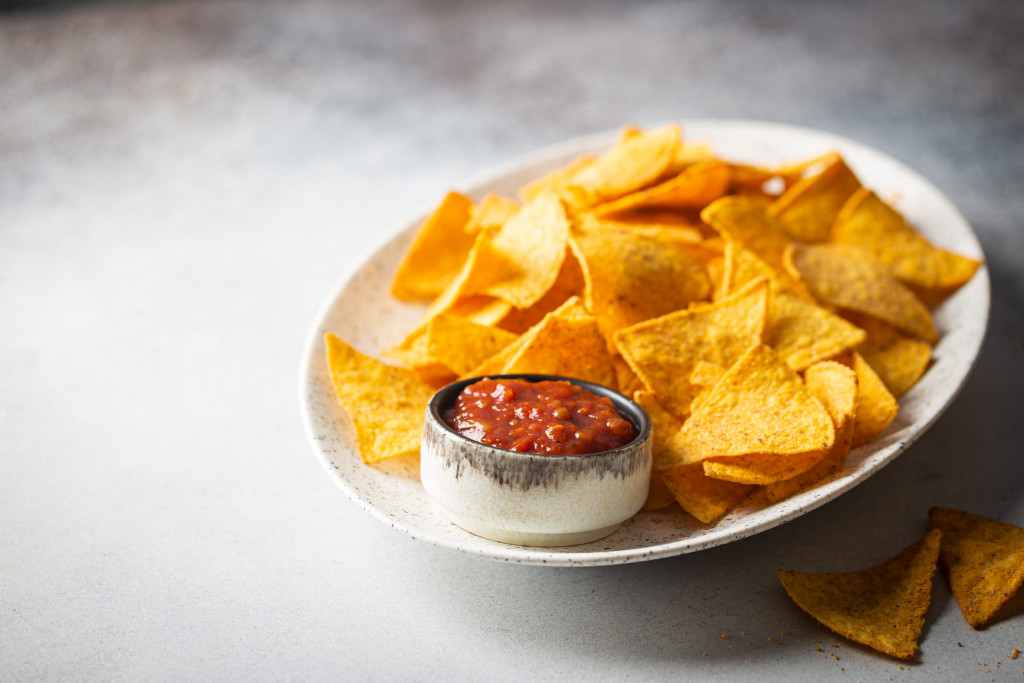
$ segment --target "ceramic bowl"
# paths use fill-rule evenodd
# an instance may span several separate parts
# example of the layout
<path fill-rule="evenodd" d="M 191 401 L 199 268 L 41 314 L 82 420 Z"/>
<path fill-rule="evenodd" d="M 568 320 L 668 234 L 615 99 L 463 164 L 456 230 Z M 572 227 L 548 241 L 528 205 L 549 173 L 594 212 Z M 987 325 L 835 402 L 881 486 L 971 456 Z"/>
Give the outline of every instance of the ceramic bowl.
<path fill-rule="evenodd" d="M 453 430 L 441 417 L 442 412 L 453 404 L 461 391 L 482 378 L 472 378 L 451 384 L 438 391 L 428 403 L 421 449 L 420 470 L 422 485 L 432 500 L 453 523 L 476 535 L 506 543 L 529 546 L 564 546 L 585 543 L 607 536 L 641 509 L 647 496 L 653 459 L 651 419 L 639 405 L 609 388 L 571 378 L 531 374 L 490 376 L 494 379 L 515 378 L 533 382 L 549 380 L 568 381 L 610 400 L 622 416 L 633 424 L 637 435 L 630 443 L 614 450 L 582 455 L 550 455 L 515 452 L 478 443 Z"/>

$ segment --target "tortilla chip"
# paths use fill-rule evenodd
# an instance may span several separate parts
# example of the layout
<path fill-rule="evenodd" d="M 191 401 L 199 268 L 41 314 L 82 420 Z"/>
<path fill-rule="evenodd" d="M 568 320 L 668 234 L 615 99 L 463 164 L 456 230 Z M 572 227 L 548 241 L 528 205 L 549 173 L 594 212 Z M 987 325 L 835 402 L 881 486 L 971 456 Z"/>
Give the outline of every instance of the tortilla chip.
<path fill-rule="evenodd" d="M 572 175 L 570 186 L 577 189 L 586 206 L 593 206 L 600 203 L 613 200 L 654 183 L 660 178 L 673 161 L 681 143 L 681 132 L 679 126 L 673 124 L 653 131 L 632 135 L 621 140 L 592 163 L 585 166 Z"/>
<path fill-rule="evenodd" d="M 815 467 L 827 454 L 828 450 L 816 450 L 810 452 L 786 455 L 757 453 L 751 454 L 707 459 L 702 462 L 704 473 L 713 478 L 742 484 L 767 485 L 787 480 L 805 473 Z"/>
<path fill-rule="evenodd" d="M 586 306 L 597 317 L 606 336 L 610 341 L 615 331 L 642 321 L 684 308 L 691 302 L 706 299 L 710 293 L 710 283 L 705 272 L 705 264 L 717 254 L 687 240 L 678 240 L 664 234 L 653 236 L 647 231 L 628 229 L 604 229 L 588 224 L 585 229 L 574 234 L 569 243 L 581 264 L 586 284 Z"/>
<path fill-rule="evenodd" d="M 554 193 L 543 193 L 528 202 L 496 232 L 479 234 L 491 238 L 483 240 L 484 249 L 479 261 L 479 268 L 472 274 L 470 293 L 490 295 L 503 300 L 520 309 L 527 308 L 540 300 L 556 281 L 565 257 L 569 230 L 569 222 L 560 200 Z"/>
<path fill-rule="evenodd" d="M 467 233 L 474 234 L 482 230 L 498 230 L 513 216 L 519 211 L 520 205 L 514 201 L 493 193 L 489 193 L 483 198 L 478 206 L 473 207 L 470 218 L 464 229 Z"/>
<path fill-rule="evenodd" d="M 873 439 L 884 431 L 896 416 L 899 407 L 895 397 L 891 394 L 877 374 L 859 353 L 849 351 L 837 356 L 835 360 L 853 369 L 858 378 L 858 407 L 855 421 L 852 447 L 857 447 Z"/>
<path fill-rule="evenodd" d="M 605 226 L 623 228 L 649 228 L 671 231 L 673 236 L 679 239 L 687 239 L 695 243 L 699 243 L 707 236 L 705 228 L 699 216 L 699 212 L 688 210 L 679 210 L 660 208 L 641 208 L 625 211 L 598 219 L 594 213 L 586 211 L 585 216 L 591 216 Z"/>
<path fill-rule="evenodd" d="M 790 275 L 784 266 L 783 255 L 792 242 L 778 221 L 768 214 L 761 203 L 746 197 L 728 196 L 714 202 L 701 212 L 702 218 L 728 241 L 738 244 L 761 260 L 772 272 L 771 280 L 777 280 L 797 293 L 804 293 L 806 289 L 799 280 Z M 731 283 L 729 287 L 735 287 L 739 283 Z"/>
<path fill-rule="evenodd" d="M 812 167 L 822 165 L 827 155 L 778 166 L 774 168 L 739 164 L 730 164 L 731 180 L 728 194 L 743 195 L 752 197 L 764 202 L 765 206 L 799 181 Z"/>
<path fill-rule="evenodd" d="M 503 329 L 519 334 L 539 323 L 544 317 L 573 296 L 582 296 L 585 291 L 583 272 L 578 260 L 568 247 L 558 275 L 554 283 L 541 299 L 526 309 L 511 308 L 508 313 L 496 324 Z"/>
<path fill-rule="evenodd" d="M 555 169 L 545 175 L 526 184 L 518 192 L 523 201 L 529 201 L 545 191 L 553 191 L 557 193 L 567 186 L 574 174 L 593 163 L 596 158 L 590 155 L 583 155 L 574 159 L 564 166 Z"/>
<path fill-rule="evenodd" d="M 754 487 L 716 479 L 706 476 L 700 463 L 692 465 L 683 465 L 659 471 L 665 483 L 683 509 L 704 524 L 710 524 L 716 521 L 749 495 Z"/>
<path fill-rule="evenodd" d="M 833 222 L 848 198 L 861 187 L 860 182 L 838 153 L 834 153 L 825 167 L 820 173 L 804 179 L 788 190 L 768 208 L 769 213 L 778 218 L 788 234 L 795 239 L 807 242 L 820 242 L 828 239 Z"/>
<path fill-rule="evenodd" d="M 662 470 L 667 465 L 693 464 L 710 458 L 759 454 L 788 455 L 806 454 L 831 448 L 836 437 L 832 420 L 822 405 L 809 391 L 801 380 L 769 346 L 760 345 L 752 348 L 732 366 L 711 393 L 691 415 L 673 441 L 674 462 L 654 462 Z"/>
<path fill-rule="evenodd" d="M 931 347 L 926 343 L 904 335 L 892 326 L 869 316 L 847 313 L 846 317 L 854 324 L 863 329 L 867 334 L 867 339 L 855 348 L 876 373 L 894 397 L 898 398 L 908 391 L 921 377 L 927 368 L 931 357 Z"/>
<path fill-rule="evenodd" d="M 398 267 L 391 285 L 391 294 L 401 300 L 425 300 L 438 296 L 452 280 L 456 278 L 474 243 L 474 238 L 466 233 L 464 228 L 469 221 L 472 203 L 469 198 L 456 192 L 450 192 L 435 211 L 424 223 L 409 247 Z"/>
<path fill-rule="evenodd" d="M 371 463 L 382 459 L 419 451 L 426 405 L 434 392 L 407 370 L 387 365 L 361 353 L 333 334 L 326 334 L 325 339 L 328 362 L 336 395 L 353 422 L 359 453 L 364 462 Z"/>
<path fill-rule="evenodd" d="M 726 246 L 723 286 L 729 292 L 758 277 L 769 277 L 771 282 L 766 341 L 795 371 L 801 371 L 819 361 L 829 359 L 844 350 L 857 345 L 865 339 L 865 333 L 853 324 L 807 300 L 789 288 L 786 281 L 776 276 L 775 271 L 753 254 L 734 242 Z"/>
<path fill-rule="evenodd" d="M 942 540 L 939 560 L 951 589 L 967 622 L 975 629 L 984 626 L 1017 594 L 1024 582 L 1024 528 L 993 520 L 958 510 L 946 508 L 932 508 L 928 514 L 931 528 L 941 530 Z"/>
<path fill-rule="evenodd" d="M 615 370 L 605 341 L 596 320 L 592 316 L 580 317 L 567 317 L 552 312 L 533 330 L 527 333 L 531 336 L 504 368 L 503 373 L 532 373 L 556 375 L 588 381 L 607 387 L 617 387 Z"/>
<path fill-rule="evenodd" d="M 681 423 L 661 407 L 650 392 L 642 391 L 636 391 L 633 395 L 634 399 L 648 414 L 652 423 L 652 450 L 655 454 L 664 449 L 674 433 L 681 427 Z M 652 468 L 651 482 L 647 500 L 644 506 L 644 510 L 656 510 L 666 507 L 675 501 L 675 497 L 656 468 Z"/>
<path fill-rule="evenodd" d="M 594 209 L 595 216 L 606 217 L 621 212 L 646 207 L 674 207 L 699 209 L 722 196 L 727 189 L 730 175 L 728 165 L 720 161 L 711 161 L 691 165 L 674 177 L 655 186 L 626 195 L 614 201 L 601 204 Z"/>
<path fill-rule="evenodd" d="M 932 580 L 939 552 L 941 532 L 933 530 L 894 557 L 872 568 L 854 572 L 810 574 L 779 569 L 778 576 L 786 591 L 798 606 L 824 625 L 840 635 L 902 660 L 909 660 L 915 655 L 931 597 Z"/>
<path fill-rule="evenodd" d="M 712 389 L 725 374 L 728 369 L 719 365 L 701 360 L 698 360 L 694 366 L 690 376 L 690 383 L 694 388 L 696 394 L 691 404 L 691 411 L 695 410 L 710 394 Z"/>
<path fill-rule="evenodd" d="M 807 471 L 794 477 L 765 486 L 765 494 L 770 502 L 777 502 L 822 480 L 839 470 L 845 461 L 851 447 L 858 399 L 857 377 L 853 370 L 836 362 L 826 361 L 811 366 L 805 373 L 805 384 L 811 392 L 822 404 L 832 418 L 836 433 L 835 441 L 832 447 L 820 461 Z"/>
<path fill-rule="evenodd" d="M 856 246 L 867 249 L 880 261 L 886 265 L 897 279 L 914 289 L 945 291 L 958 288 L 971 279 L 981 263 L 932 245 L 908 224 L 901 214 L 864 187 L 850 197 L 837 217 L 831 231 L 831 242 Z"/>
<path fill-rule="evenodd" d="M 714 304 L 699 304 L 687 309 L 646 321 L 620 331 L 615 336 L 615 342 L 621 354 L 648 389 L 654 393 L 665 408 L 682 420 L 688 415 L 696 392 L 689 379 L 697 361 L 704 360 L 729 368 L 750 347 L 763 342 L 768 289 L 766 281 L 760 280 L 730 297 Z"/>
<path fill-rule="evenodd" d="M 865 249 L 843 245 L 794 245 L 786 250 L 785 263 L 791 274 L 803 280 L 817 299 L 830 305 L 866 314 L 887 322 L 912 335 L 933 344 L 937 341 L 937 333 L 929 311 L 913 293 L 892 276 L 884 265 L 879 262 Z"/>
<path fill-rule="evenodd" d="M 478 324 L 466 319 L 452 316 L 443 315 L 432 319 L 428 325 L 424 336 L 427 355 L 433 360 L 442 363 L 456 375 L 468 372 L 516 340 L 519 335 L 497 328 Z"/>

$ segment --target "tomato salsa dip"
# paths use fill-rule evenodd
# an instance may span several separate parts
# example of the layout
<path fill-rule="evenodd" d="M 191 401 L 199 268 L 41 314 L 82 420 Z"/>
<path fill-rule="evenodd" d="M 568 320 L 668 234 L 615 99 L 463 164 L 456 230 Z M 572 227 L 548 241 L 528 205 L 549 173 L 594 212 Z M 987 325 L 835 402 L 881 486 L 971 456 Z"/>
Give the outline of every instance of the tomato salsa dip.
<path fill-rule="evenodd" d="M 634 426 L 620 414 L 609 399 L 566 381 L 548 381 L 530 382 L 520 379 L 507 378 L 495 379 L 485 378 L 463 389 L 452 407 L 442 412 L 442 418 L 450 427 L 469 439 L 494 447 L 517 452 L 553 455 L 579 455 L 614 450 L 629 443 L 637 436 Z"/>

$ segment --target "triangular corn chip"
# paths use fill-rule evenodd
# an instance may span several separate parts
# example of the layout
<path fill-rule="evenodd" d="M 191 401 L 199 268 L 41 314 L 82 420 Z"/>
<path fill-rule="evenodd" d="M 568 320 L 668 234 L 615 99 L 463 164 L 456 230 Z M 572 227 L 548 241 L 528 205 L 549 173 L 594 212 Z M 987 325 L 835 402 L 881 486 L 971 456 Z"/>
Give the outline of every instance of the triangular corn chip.
<path fill-rule="evenodd" d="M 516 201 L 491 193 L 482 198 L 480 204 L 472 208 L 470 219 L 464 228 L 467 233 L 473 234 L 482 230 L 498 230 L 521 208 Z"/>
<path fill-rule="evenodd" d="M 808 452 L 784 455 L 759 453 L 706 459 L 702 463 L 704 473 L 711 478 L 743 484 L 766 485 L 791 479 L 812 469 L 826 456 L 829 450 L 820 449 Z"/>
<path fill-rule="evenodd" d="M 705 272 L 705 264 L 718 254 L 686 239 L 674 239 L 668 231 L 652 232 L 638 229 L 612 229 L 588 223 L 584 230 L 575 233 L 569 242 L 582 267 L 586 286 L 586 306 L 597 318 L 609 341 L 616 330 L 684 308 L 692 302 L 706 299 L 710 293 L 710 283 Z"/>
<path fill-rule="evenodd" d="M 824 407 L 808 390 L 801 379 L 768 346 L 760 345 L 752 348 L 733 365 L 711 393 L 691 415 L 674 439 L 673 452 L 678 465 L 700 462 L 708 458 L 757 454 L 796 455 L 826 450 L 833 445 L 835 436 L 833 423 Z"/>
<path fill-rule="evenodd" d="M 699 463 L 694 465 L 686 465 L 662 471 L 653 468 L 652 481 L 658 480 L 684 510 L 705 524 L 714 522 L 750 493 L 752 487 L 711 479 L 706 476 Z M 650 392 L 638 391 L 634 398 L 647 412 L 651 418 L 653 429 L 653 452 L 655 461 L 673 459 L 667 452 L 671 449 L 673 437 L 683 424 L 662 407 Z"/>
<path fill-rule="evenodd" d="M 821 172 L 802 180 L 788 190 L 769 207 L 769 213 L 778 218 L 790 236 L 801 241 L 818 242 L 828 239 L 833 222 L 846 201 L 860 186 L 860 182 L 839 155 L 835 153 Z"/>
<path fill-rule="evenodd" d="M 965 619 L 973 628 L 984 626 L 1017 594 L 1024 582 L 1024 528 L 949 508 L 934 508 L 928 513 L 931 527 L 942 531 L 940 563 Z"/>
<path fill-rule="evenodd" d="M 450 192 L 431 216 L 424 222 L 398 267 L 391 285 L 391 295 L 404 300 L 423 300 L 437 297 L 458 274 L 474 242 L 474 237 L 465 232 L 473 204 L 469 198 L 456 192 Z"/>
<path fill-rule="evenodd" d="M 699 304 L 687 309 L 646 321 L 620 331 L 615 336 L 615 342 L 620 352 L 648 389 L 654 393 L 665 408 L 681 419 L 689 414 L 696 391 L 690 383 L 690 375 L 697 361 L 704 360 L 729 368 L 749 348 L 763 341 L 768 289 L 766 281 L 760 280 L 725 300 L 712 304 Z"/>
<path fill-rule="evenodd" d="M 858 405 L 854 428 L 852 447 L 857 447 L 870 441 L 882 433 L 894 419 L 899 409 L 898 403 L 877 374 L 858 352 L 848 351 L 837 356 L 835 360 L 852 369 L 856 373 L 858 382 Z"/>
<path fill-rule="evenodd" d="M 659 452 L 665 449 L 676 431 L 681 427 L 681 423 L 661 407 L 651 393 L 641 390 L 634 393 L 633 398 L 646 411 L 652 422 L 652 452 L 656 458 Z M 644 506 L 644 510 L 656 510 L 666 507 L 676 500 L 657 468 L 652 468 L 651 482 L 647 499 Z"/>
<path fill-rule="evenodd" d="M 761 203 L 750 198 L 738 196 L 728 196 L 714 202 L 701 212 L 702 219 L 728 241 L 741 246 L 762 261 L 770 269 L 772 281 L 778 281 L 798 293 L 804 293 L 806 288 L 785 269 L 783 259 L 786 249 L 793 243 L 778 221 L 767 213 Z M 743 284 L 734 277 L 728 284 L 731 289 Z"/>
<path fill-rule="evenodd" d="M 492 233 L 492 239 L 482 242 L 486 247 L 478 263 L 479 269 L 473 275 L 474 286 L 469 293 L 490 295 L 503 300 L 520 309 L 527 308 L 540 300 L 556 281 L 565 256 L 569 230 L 569 221 L 559 198 L 554 193 L 543 193 L 528 202 L 496 231 Z"/>
<path fill-rule="evenodd" d="M 532 199 L 543 192 L 549 190 L 559 193 L 570 182 L 573 175 L 594 162 L 596 158 L 587 154 L 574 159 L 564 166 L 555 169 L 545 175 L 526 184 L 519 191 L 520 197 L 525 201 Z"/>
<path fill-rule="evenodd" d="M 678 175 L 655 186 L 626 195 L 614 201 L 602 204 L 593 209 L 596 216 L 607 217 L 617 213 L 644 207 L 672 207 L 700 209 L 724 194 L 728 186 L 730 176 L 728 165 L 720 161 L 709 161 L 689 166 Z"/>
<path fill-rule="evenodd" d="M 769 502 L 777 502 L 831 475 L 842 466 L 851 448 L 858 397 L 857 375 L 851 369 L 833 361 L 824 361 L 808 368 L 804 374 L 806 386 L 827 410 L 835 425 L 836 436 L 834 444 L 821 461 L 805 472 L 792 478 L 767 485 L 764 489 Z"/>
<path fill-rule="evenodd" d="M 831 242 L 862 247 L 870 251 L 878 260 L 887 265 L 895 277 L 915 290 L 948 290 L 958 288 L 971 279 L 980 265 L 978 261 L 964 257 L 932 245 L 912 228 L 899 213 L 866 188 L 863 188 L 850 197 L 836 219 L 831 234 Z"/>
<path fill-rule="evenodd" d="M 886 266 L 877 261 L 866 249 L 844 245 L 793 245 L 786 250 L 785 265 L 792 275 L 806 283 L 815 297 L 829 305 L 871 315 L 932 344 L 937 341 L 937 333 L 930 314 L 927 309 L 914 294 L 891 275 Z"/>
<path fill-rule="evenodd" d="M 665 484 L 683 509 L 704 524 L 711 524 L 725 514 L 751 493 L 753 487 L 747 485 L 715 479 L 707 476 L 704 472 L 701 463 L 690 465 L 683 465 L 659 471 Z"/>
<path fill-rule="evenodd" d="M 866 315 L 847 313 L 846 317 L 867 333 L 867 339 L 855 348 L 878 375 L 894 397 L 898 398 L 908 391 L 920 378 L 927 368 L 931 357 L 931 347 L 926 343 L 903 334 L 891 325 Z"/>
<path fill-rule="evenodd" d="M 568 247 L 558 275 L 554 283 L 541 299 L 526 309 L 512 308 L 497 324 L 500 328 L 517 333 L 521 333 L 540 322 L 544 316 L 551 312 L 571 297 L 584 295 L 585 289 L 583 273 L 578 260 Z"/>
<path fill-rule="evenodd" d="M 654 183 L 658 180 L 673 162 L 681 143 L 681 132 L 678 125 L 670 125 L 653 131 L 631 135 L 621 140 L 592 163 L 582 167 L 572 175 L 570 185 L 579 191 L 586 205 L 592 206 L 605 201 L 610 201 Z"/>
<path fill-rule="evenodd" d="M 902 660 L 910 660 L 915 653 L 930 602 L 933 577 L 939 552 L 941 532 L 933 530 L 894 557 L 872 568 L 854 572 L 813 574 L 784 570 L 778 570 L 778 576 L 790 598 L 802 609 L 828 628 L 847 638 Z"/>
<path fill-rule="evenodd" d="M 430 358 L 445 365 L 456 375 L 468 372 L 516 340 L 518 335 L 490 326 L 480 325 L 469 320 L 452 316 L 442 315 L 431 320 L 425 331 L 426 353 Z"/>
<path fill-rule="evenodd" d="M 427 402 L 433 394 L 433 389 L 421 382 L 408 370 L 387 365 L 359 352 L 335 335 L 327 334 L 325 338 L 328 362 L 336 395 L 353 422 L 361 458 L 367 463 L 409 453 L 418 452 Z"/>
<path fill-rule="evenodd" d="M 591 382 L 608 387 L 617 386 L 615 370 L 603 336 L 594 317 L 589 315 L 581 316 L 573 313 L 574 306 L 564 307 L 547 315 L 537 326 L 526 333 L 527 340 L 504 368 L 503 373 L 532 373 L 557 375 Z"/>

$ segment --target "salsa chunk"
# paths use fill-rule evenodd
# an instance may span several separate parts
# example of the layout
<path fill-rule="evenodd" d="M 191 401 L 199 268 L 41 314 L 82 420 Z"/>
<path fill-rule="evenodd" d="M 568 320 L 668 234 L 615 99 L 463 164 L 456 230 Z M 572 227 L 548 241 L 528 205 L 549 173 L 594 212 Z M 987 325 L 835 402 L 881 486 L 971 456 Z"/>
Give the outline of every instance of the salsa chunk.
<path fill-rule="evenodd" d="M 616 449 L 632 441 L 635 436 L 634 426 L 622 417 L 609 399 L 566 381 L 550 381 L 530 382 L 519 379 L 494 379 L 486 378 L 467 387 L 460 393 L 452 407 L 444 411 L 442 418 L 451 428 L 472 440 L 502 449 L 527 453 L 557 455 L 575 455 L 601 452 Z"/>

